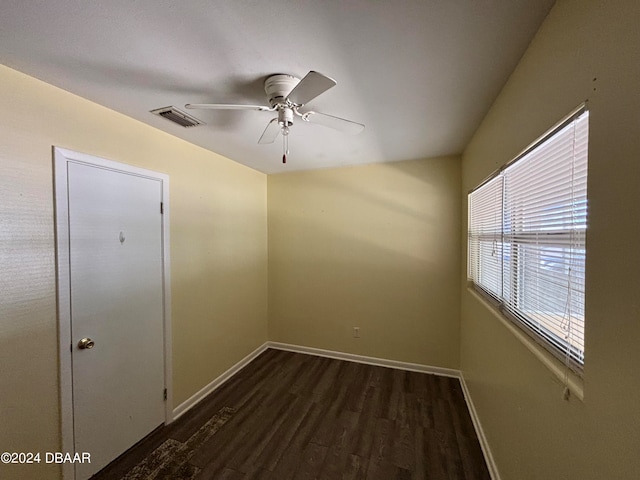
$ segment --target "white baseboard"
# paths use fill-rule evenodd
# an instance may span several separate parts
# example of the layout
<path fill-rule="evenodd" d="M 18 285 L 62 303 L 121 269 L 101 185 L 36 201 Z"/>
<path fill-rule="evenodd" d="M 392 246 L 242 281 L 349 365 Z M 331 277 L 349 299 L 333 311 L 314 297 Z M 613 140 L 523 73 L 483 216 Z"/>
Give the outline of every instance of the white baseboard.
<path fill-rule="evenodd" d="M 268 342 L 267 342 L 252 352 L 215 379 L 177 407 L 173 411 L 173 421 L 174 421 L 196 405 L 198 403 L 211 393 L 222 385 L 258 356 L 262 353 L 267 350 L 268 346 Z"/>
<path fill-rule="evenodd" d="M 460 378 L 461 374 L 459 370 L 424 365 L 359 355 L 316 348 L 269 341 L 267 344 L 268 348 L 283 350 L 342 360 L 360 363 L 423 373 L 427 373 L 456 378 Z"/>
<path fill-rule="evenodd" d="M 269 348 L 330 358 L 372 365 L 451 377 L 459 379 L 475 430 L 479 440 L 492 480 L 500 480 L 499 473 L 480 423 L 478 416 L 461 371 L 454 369 L 430 366 L 347 353 L 310 347 L 268 341 L 226 371 L 173 410 L 173 421 L 178 418 L 231 378 L 254 359 Z"/>
<path fill-rule="evenodd" d="M 500 475 L 490 449 L 487 439 L 483 430 L 478 416 L 463 374 L 460 375 L 460 380 L 464 395 L 470 414 L 487 466 L 492 480 L 500 480 Z"/>

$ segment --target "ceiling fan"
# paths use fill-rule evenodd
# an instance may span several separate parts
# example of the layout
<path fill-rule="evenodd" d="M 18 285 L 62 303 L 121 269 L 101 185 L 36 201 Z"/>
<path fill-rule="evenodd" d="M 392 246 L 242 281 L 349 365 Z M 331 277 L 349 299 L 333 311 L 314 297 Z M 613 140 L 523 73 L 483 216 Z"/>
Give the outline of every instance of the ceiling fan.
<path fill-rule="evenodd" d="M 269 106 L 251 105 L 217 104 L 186 104 L 185 107 L 189 109 L 255 110 L 262 111 L 277 112 L 277 117 L 272 119 L 267 125 L 258 142 L 260 144 L 273 144 L 279 133 L 283 134 L 283 163 L 286 163 L 286 157 L 288 153 L 288 141 L 289 129 L 293 124 L 294 115 L 299 117 L 304 121 L 326 126 L 350 134 L 358 134 L 364 129 L 364 125 L 359 123 L 334 116 L 312 111 L 301 112 L 299 109 L 312 100 L 337 84 L 335 80 L 315 71 L 310 71 L 304 78 L 300 79 L 288 74 L 275 74 L 267 77 L 264 83 L 264 87 L 268 100 Z"/>

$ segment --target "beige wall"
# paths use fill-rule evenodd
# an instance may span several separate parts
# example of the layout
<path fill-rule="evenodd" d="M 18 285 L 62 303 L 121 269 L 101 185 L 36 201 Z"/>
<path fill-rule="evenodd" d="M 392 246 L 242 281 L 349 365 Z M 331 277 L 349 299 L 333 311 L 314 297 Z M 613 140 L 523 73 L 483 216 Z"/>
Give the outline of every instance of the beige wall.
<path fill-rule="evenodd" d="M 51 146 L 55 145 L 168 174 L 170 178 L 174 402 L 176 406 L 267 340 L 267 267 L 266 176 L 107 109 L 5 67 L 0 67 L 0 282 L 0 451 L 46 452 L 60 450 L 55 283 L 55 268 Z M 43 479 L 58 478 L 58 468 L 42 464 L 38 466 L 0 466 L 0 478 Z"/>
<path fill-rule="evenodd" d="M 271 340 L 331 350 L 442 367 L 457 368 L 459 364 L 459 304 L 458 273 L 460 266 L 460 160 L 452 157 L 274 175 L 268 176 L 269 282 L 269 335 Z M 361 338 L 351 338 L 354 325 L 360 327 Z"/>
<path fill-rule="evenodd" d="M 635 0 L 606 1 L 559 0 L 463 155 L 463 192 L 467 192 L 497 167 L 514 157 L 517 153 L 583 101 L 588 100 L 590 112 L 589 177 L 589 221 L 587 247 L 586 362 L 584 372 L 584 399 L 561 400 L 561 381 L 474 296 L 462 287 L 461 365 L 503 480 L 576 479 L 591 480 L 640 478 L 640 377 L 637 370 L 640 363 L 640 257 L 637 240 L 640 236 L 640 34 L 640 3 Z M 462 217 L 466 220 L 466 201 Z"/>

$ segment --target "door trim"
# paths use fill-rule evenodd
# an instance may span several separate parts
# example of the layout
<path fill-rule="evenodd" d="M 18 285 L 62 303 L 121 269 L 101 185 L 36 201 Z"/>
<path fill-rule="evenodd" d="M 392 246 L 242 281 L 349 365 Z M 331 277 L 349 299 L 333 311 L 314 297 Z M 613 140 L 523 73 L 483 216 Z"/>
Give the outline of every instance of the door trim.
<path fill-rule="evenodd" d="M 163 304 L 164 316 L 163 320 L 164 340 L 164 379 L 167 396 L 165 404 L 165 425 L 173 421 L 172 383 L 171 302 L 169 218 L 170 220 L 169 195 L 169 176 L 164 174 L 53 146 L 54 188 L 54 213 L 56 248 L 56 261 L 59 361 L 61 452 L 74 453 L 74 425 L 72 367 L 71 350 L 72 346 L 70 304 L 70 271 L 69 254 L 70 246 L 68 216 L 69 209 L 67 168 L 69 163 L 83 164 L 161 181 L 163 209 L 162 226 L 163 274 Z M 63 480 L 73 480 L 75 476 L 74 464 L 64 463 L 63 469 Z"/>

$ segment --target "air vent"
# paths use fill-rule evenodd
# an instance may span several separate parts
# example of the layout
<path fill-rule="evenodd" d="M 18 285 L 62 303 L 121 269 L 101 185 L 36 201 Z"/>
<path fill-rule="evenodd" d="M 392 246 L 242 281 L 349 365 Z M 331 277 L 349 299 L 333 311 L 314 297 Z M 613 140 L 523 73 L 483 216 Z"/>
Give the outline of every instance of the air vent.
<path fill-rule="evenodd" d="M 192 127 L 204 124 L 205 123 L 188 114 L 180 110 L 173 106 L 168 106 L 170 107 L 166 107 L 153 110 L 149 113 L 151 113 L 162 116 L 162 117 L 186 128 L 188 127 Z"/>

